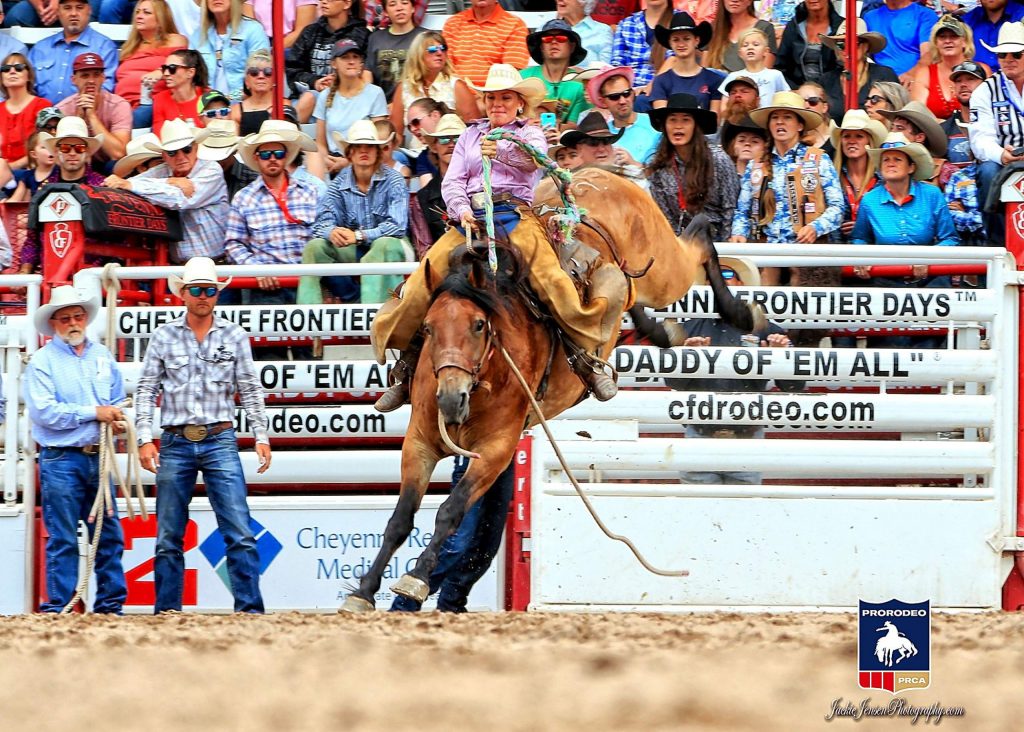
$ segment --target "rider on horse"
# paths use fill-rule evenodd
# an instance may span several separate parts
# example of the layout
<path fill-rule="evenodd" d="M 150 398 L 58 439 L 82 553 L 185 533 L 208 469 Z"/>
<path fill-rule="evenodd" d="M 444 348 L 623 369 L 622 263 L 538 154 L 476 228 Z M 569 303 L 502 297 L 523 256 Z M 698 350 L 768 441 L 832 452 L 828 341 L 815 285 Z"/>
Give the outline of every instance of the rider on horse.
<path fill-rule="evenodd" d="M 492 66 L 484 86 L 472 88 L 482 96 L 487 117 L 472 123 L 460 137 L 441 187 L 450 220 L 461 225 L 449 230 L 426 254 L 432 275 L 442 279 L 448 271 L 450 253 L 466 240 L 464 227 L 478 229 L 484 206 L 482 155 L 492 160 L 492 195 L 496 230 L 507 232 L 509 241 L 517 247 L 529 269 L 530 284 L 574 346 L 573 368 L 600 401 L 609 400 L 616 392 L 616 384 L 592 356 L 610 339 L 620 318 L 620 309 L 607 305 L 625 300 L 626 281 L 618 267 L 600 267 L 591 278 L 584 304 L 571 277 L 562 269 L 557 252 L 548 239 L 544 224 L 530 209 L 540 175 L 533 157 L 510 140 L 488 140 L 485 136 L 496 130 L 507 132 L 542 152 L 548 148 L 541 128 L 526 119 L 547 93 L 542 81 L 536 78 L 523 79 L 517 70 L 505 63 Z M 419 333 L 431 299 L 422 265 L 405 283 L 401 296 L 390 300 L 381 307 L 372 326 L 371 338 L 377 360 L 383 365 L 387 348 L 397 348 L 404 352 L 392 371 L 393 386 L 375 403 L 376 410 L 390 412 L 408 401 L 411 379 L 423 343 Z"/>

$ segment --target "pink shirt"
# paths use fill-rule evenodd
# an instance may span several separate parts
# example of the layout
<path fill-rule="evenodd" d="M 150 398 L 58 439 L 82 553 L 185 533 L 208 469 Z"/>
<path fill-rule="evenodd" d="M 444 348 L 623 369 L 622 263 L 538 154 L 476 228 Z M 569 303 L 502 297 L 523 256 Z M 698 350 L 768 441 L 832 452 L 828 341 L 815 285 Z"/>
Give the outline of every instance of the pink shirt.
<path fill-rule="evenodd" d="M 318 6 L 318 0 L 283 0 L 283 29 L 284 35 L 288 35 L 294 29 L 297 6 Z M 272 0 L 250 0 L 257 20 L 262 24 L 268 37 L 272 37 Z"/>

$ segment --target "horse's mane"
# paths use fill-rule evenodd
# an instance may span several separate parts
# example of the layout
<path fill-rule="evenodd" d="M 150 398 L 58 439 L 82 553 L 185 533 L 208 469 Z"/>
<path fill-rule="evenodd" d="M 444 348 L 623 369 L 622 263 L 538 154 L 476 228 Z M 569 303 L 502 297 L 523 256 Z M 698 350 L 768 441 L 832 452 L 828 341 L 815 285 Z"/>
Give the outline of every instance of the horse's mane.
<path fill-rule="evenodd" d="M 519 251 L 515 248 L 498 245 L 497 250 L 498 268 L 496 273 L 492 274 L 486 260 L 486 254 L 480 255 L 465 250 L 459 259 L 453 263 L 446 277 L 434 291 L 432 302 L 445 293 L 449 293 L 458 298 L 469 300 L 490 316 L 501 310 L 507 310 L 517 296 L 524 277 L 524 265 Z"/>

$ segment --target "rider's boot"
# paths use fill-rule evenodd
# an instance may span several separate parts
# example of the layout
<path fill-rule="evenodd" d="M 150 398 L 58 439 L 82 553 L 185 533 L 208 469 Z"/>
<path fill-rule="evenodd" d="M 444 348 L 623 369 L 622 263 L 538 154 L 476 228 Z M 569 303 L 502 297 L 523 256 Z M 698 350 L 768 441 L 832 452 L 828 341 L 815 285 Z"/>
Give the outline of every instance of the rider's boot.
<path fill-rule="evenodd" d="M 596 399 L 600 401 L 608 401 L 617 394 L 617 386 L 615 380 L 608 375 L 602 368 L 583 359 L 578 359 L 574 368 L 588 386 Z"/>
<path fill-rule="evenodd" d="M 422 346 L 422 339 L 416 338 L 402 354 L 391 370 L 390 374 L 391 386 L 375 403 L 374 408 L 378 411 L 384 413 L 391 412 L 408 403 L 410 395 L 410 387 Z"/>

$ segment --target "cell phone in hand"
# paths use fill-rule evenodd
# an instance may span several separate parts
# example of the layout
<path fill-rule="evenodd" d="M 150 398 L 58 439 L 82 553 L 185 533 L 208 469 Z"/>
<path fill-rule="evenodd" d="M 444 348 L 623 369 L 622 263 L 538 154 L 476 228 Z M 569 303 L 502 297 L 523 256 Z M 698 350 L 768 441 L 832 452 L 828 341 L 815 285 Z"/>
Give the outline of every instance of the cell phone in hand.
<path fill-rule="evenodd" d="M 544 112 L 540 114 L 540 122 L 542 127 L 549 128 L 553 128 L 557 127 L 557 117 L 555 113 L 549 112 Z"/>
<path fill-rule="evenodd" d="M 1024 146 L 1015 148 L 1011 151 L 1011 155 L 1017 157 L 1024 156 Z"/>

